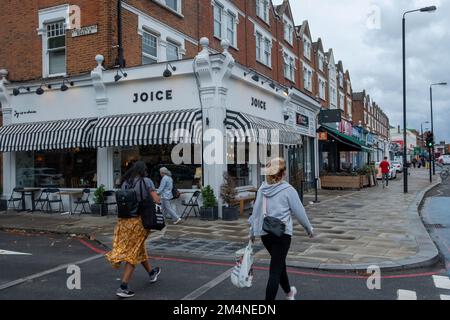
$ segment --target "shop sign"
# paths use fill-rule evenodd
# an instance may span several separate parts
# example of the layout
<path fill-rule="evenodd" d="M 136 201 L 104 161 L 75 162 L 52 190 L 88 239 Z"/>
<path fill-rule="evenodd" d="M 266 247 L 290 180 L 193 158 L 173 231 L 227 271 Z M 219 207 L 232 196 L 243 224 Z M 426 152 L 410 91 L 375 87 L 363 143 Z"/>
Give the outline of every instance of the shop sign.
<path fill-rule="evenodd" d="M 151 102 L 155 101 L 172 100 L 173 98 L 173 94 L 172 90 L 162 90 L 158 91 L 146 92 L 138 93 L 134 93 L 133 103 L 136 103 L 140 101 L 142 102 L 146 102 L 150 101 Z"/>
<path fill-rule="evenodd" d="M 79 29 L 74 29 L 72 32 L 72 38 L 82 36 L 88 35 L 95 34 L 98 32 L 98 25 L 92 25 L 90 26 L 86 26 Z"/>
<path fill-rule="evenodd" d="M 326 132 L 319 132 L 318 135 L 318 140 L 321 141 L 328 141 L 328 133 Z"/>
<path fill-rule="evenodd" d="M 18 118 L 23 115 L 35 114 L 38 112 L 34 110 L 20 111 L 14 110 L 14 118 L 15 116 L 18 120 Z"/>
<path fill-rule="evenodd" d="M 305 115 L 299 114 L 301 113 L 296 113 L 296 123 L 297 125 L 309 128 L 309 118 Z"/>
<path fill-rule="evenodd" d="M 251 102 L 251 106 L 264 110 L 266 110 L 266 102 L 262 100 L 252 97 L 251 100 L 252 100 Z"/>

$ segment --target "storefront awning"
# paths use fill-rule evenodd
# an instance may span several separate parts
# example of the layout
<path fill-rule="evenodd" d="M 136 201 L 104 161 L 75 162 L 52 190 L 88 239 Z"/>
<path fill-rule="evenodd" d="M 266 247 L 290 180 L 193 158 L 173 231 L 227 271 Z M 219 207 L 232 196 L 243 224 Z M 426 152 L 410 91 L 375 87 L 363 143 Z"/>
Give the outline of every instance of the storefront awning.
<path fill-rule="evenodd" d="M 245 142 L 247 137 L 247 141 L 256 143 L 267 144 L 276 143 L 288 145 L 302 145 L 302 135 L 294 129 L 284 124 L 243 113 L 227 110 L 226 118 L 227 136 L 232 139 L 236 138 L 238 142 Z"/>
<path fill-rule="evenodd" d="M 195 109 L 190 110 L 157 112 L 141 114 L 133 114 L 112 116 L 100 118 L 93 130 L 91 146 L 96 147 L 129 146 L 163 144 L 180 143 L 200 143 L 202 134 L 202 117 L 201 110 Z"/>
<path fill-rule="evenodd" d="M 372 152 L 373 150 L 366 146 L 363 142 L 358 139 L 354 137 L 352 137 L 342 133 L 335 129 L 330 128 L 326 126 L 322 125 L 318 130 L 323 132 L 324 131 L 331 135 L 334 139 L 344 144 L 351 148 L 355 148 L 355 151 Z M 349 150 L 352 151 L 354 150 Z"/>
<path fill-rule="evenodd" d="M 97 118 L 65 120 L 56 121 L 6 125 L 0 128 L 0 152 L 34 151 L 47 150 L 53 150 L 75 148 L 86 148 L 91 146 L 89 144 L 91 132 Z"/>

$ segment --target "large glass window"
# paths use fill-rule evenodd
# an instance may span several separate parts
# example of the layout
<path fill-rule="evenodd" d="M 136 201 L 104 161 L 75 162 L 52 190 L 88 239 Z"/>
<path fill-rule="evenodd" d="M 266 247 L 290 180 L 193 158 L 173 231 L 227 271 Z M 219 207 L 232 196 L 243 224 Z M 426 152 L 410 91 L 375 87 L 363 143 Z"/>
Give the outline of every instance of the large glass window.
<path fill-rule="evenodd" d="M 96 174 L 97 168 L 97 154 L 96 150 L 74 149 L 62 151 L 34 152 L 20 152 L 16 153 L 16 187 L 42 187 L 73 188 L 95 188 L 97 178 Z"/>
<path fill-rule="evenodd" d="M 48 44 L 47 43 L 49 75 L 62 74 L 66 73 L 66 33 L 65 24 L 64 20 L 52 23 L 46 25 L 47 38 Z"/>
<path fill-rule="evenodd" d="M 153 146 L 125 147 L 116 149 L 116 153 L 119 153 L 120 163 L 120 169 L 114 167 L 114 171 L 120 171 L 122 176 L 136 161 L 144 161 L 148 167 L 149 176 L 156 185 L 159 185 L 161 178 L 158 170 L 162 167 L 166 167 L 172 172 L 172 176 L 178 189 L 190 189 L 198 187 L 201 181 L 201 164 L 185 164 L 175 165 L 172 161 L 171 153 L 174 147 L 173 145 L 151 145 Z M 191 154 L 194 154 L 193 149 Z M 191 163 L 194 163 L 192 158 Z"/>

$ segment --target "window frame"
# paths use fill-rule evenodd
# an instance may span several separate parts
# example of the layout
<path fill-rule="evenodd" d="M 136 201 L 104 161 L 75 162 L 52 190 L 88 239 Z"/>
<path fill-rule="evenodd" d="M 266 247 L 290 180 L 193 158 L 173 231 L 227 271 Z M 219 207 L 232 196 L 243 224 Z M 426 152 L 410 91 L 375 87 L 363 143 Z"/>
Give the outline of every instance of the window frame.
<path fill-rule="evenodd" d="M 288 53 L 285 51 L 283 51 L 283 60 L 284 64 L 283 67 L 284 73 L 284 77 L 292 82 L 295 82 L 295 57 L 293 57 Z M 288 71 L 288 75 L 287 73 Z"/>
<path fill-rule="evenodd" d="M 238 50 L 237 37 L 237 27 L 239 20 L 239 11 L 234 12 L 232 8 L 226 6 L 219 1 L 214 0 L 212 1 L 213 11 L 213 36 L 217 39 L 221 40 L 225 39 L 230 42 L 230 46 Z M 216 23 L 219 23 L 216 19 L 216 10 L 218 7 L 220 10 L 220 26 L 219 31 L 220 29 L 220 35 L 216 35 Z M 233 39 L 229 40 L 228 33 L 230 29 L 228 25 L 230 22 L 230 17 L 233 25 Z"/>
<path fill-rule="evenodd" d="M 269 25 L 270 25 L 270 4 L 269 0 L 256 0 L 256 15 L 262 20 Z"/>
<path fill-rule="evenodd" d="M 46 49 L 46 57 L 48 65 L 48 73 L 49 77 L 64 75 L 67 73 L 67 43 L 66 39 L 67 35 L 66 31 L 67 31 L 64 19 L 59 20 L 55 21 L 44 24 L 47 44 Z M 52 73 L 50 72 L 51 64 L 51 52 L 58 52 L 60 51 L 64 51 L 64 72 L 60 72 Z M 56 36 L 49 36 L 49 26 L 59 24 L 63 30 L 63 34 Z M 54 38 L 58 38 L 59 37 L 64 37 L 64 46 L 60 47 L 50 48 L 50 40 Z"/>
<path fill-rule="evenodd" d="M 144 30 L 142 34 L 142 65 L 151 65 L 149 64 L 144 64 L 143 59 L 144 61 L 144 57 L 148 58 L 149 59 L 155 60 L 155 64 L 156 63 L 160 62 L 160 49 L 159 51 L 160 43 L 160 36 L 159 36 L 152 32 L 147 30 Z M 151 54 L 144 52 L 144 47 L 143 43 L 144 41 L 144 37 L 146 34 L 151 36 L 155 38 L 156 40 L 156 56 L 152 56 Z"/>
<path fill-rule="evenodd" d="M 183 5 L 182 0 L 174 0 L 176 1 L 177 9 L 172 8 L 171 6 L 167 4 L 166 0 L 153 0 L 153 2 L 154 2 L 166 9 L 184 18 L 182 9 Z"/>
<path fill-rule="evenodd" d="M 166 42 L 166 61 L 170 62 L 173 61 L 180 60 L 181 58 L 181 48 L 180 44 L 176 42 L 169 39 Z M 168 52 L 169 52 L 168 50 L 169 46 L 175 47 L 176 49 L 177 56 L 176 59 L 170 60 L 169 61 Z"/>
<path fill-rule="evenodd" d="M 294 42 L 294 28 L 293 23 L 290 22 L 289 19 L 285 18 L 284 21 L 284 40 L 292 46 L 293 46 Z"/>

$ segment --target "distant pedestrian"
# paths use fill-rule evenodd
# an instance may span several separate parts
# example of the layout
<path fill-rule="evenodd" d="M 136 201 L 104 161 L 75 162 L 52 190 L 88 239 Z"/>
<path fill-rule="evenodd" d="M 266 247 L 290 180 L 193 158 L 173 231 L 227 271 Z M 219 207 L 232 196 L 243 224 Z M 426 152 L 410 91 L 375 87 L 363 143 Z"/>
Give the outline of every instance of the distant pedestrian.
<path fill-rule="evenodd" d="M 293 214 L 307 232 L 310 237 L 313 238 L 313 230 L 297 192 L 288 182 L 284 181 L 286 170 L 286 164 L 284 159 L 280 158 L 275 158 L 266 165 L 267 172 L 266 180 L 259 189 L 253 209 L 253 212 L 249 220 L 250 226 L 250 236 L 253 241 L 255 236 L 260 236 L 264 245 L 271 257 L 269 278 L 266 289 L 266 300 L 271 301 L 275 300 L 280 285 L 285 293 L 287 300 L 295 300 L 297 289 L 290 285 L 286 268 L 286 258 L 290 247 L 293 228 L 292 216 Z M 264 222 L 268 217 L 277 219 L 280 223 L 284 224 L 284 232 L 281 236 L 264 231 Z"/>
<path fill-rule="evenodd" d="M 422 157 L 422 162 L 421 160 L 422 164 L 422 168 L 423 166 L 425 169 L 426 165 L 426 162 L 425 157 Z"/>
<path fill-rule="evenodd" d="M 417 160 L 418 159 L 414 158 L 412 160 L 413 167 L 416 168 Z"/>
<path fill-rule="evenodd" d="M 167 168 L 163 167 L 160 170 L 160 174 L 162 177 L 159 188 L 158 187 L 157 192 L 161 199 L 161 206 L 163 214 L 165 215 L 167 214 L 171 216 L 172 220 L 175 225 L 181 222 L 181 218 L 177 215 L 176 211 L 172 208 L 171 203 L 172 198 L 173 200 L 173 190 L 174 184 L 171 172 Z"/>
<path fill-rule="evenodd" d="M 141 264 L 149 274 L 149 283 L 155 283 L 161 271 L 161 267 L 152 268 L 148 260 L 145 243 L 150 233 L 151 232 L 143 227 L 141 217 L 136 217 L 123 219 L 119 218 L 114 233 L 113 250 L 105 255 L 114 268 L 120 268 L 121 263 L 125 263 L 125 267 L 121 281 L 121 286 L 116 290 L 116 295 L 122 298 L 129 298 L 134 296 L 134 292 L 129 289 L 128 284 L 134 272 L 136 265 Z M 151 197 L 155 203 L 159 203 L 159 198 L 157 194 L 153 182 L 147 176 L 147 170 L 144 162 L 138 161 L 128 170 L 122 178 L 121 188 L 124 190 L 129 189 L 134 189 L 139 201 Z"/>
<path fill-rule="evenodd" d="M 385 187 L 385 183 L 388 188 L 389 180 L 390 164 L 387 157 L 384 157 L 384 159 L 380 164 L 379 166 L 381 170 L 382 174 L 383 189 Z"/>

